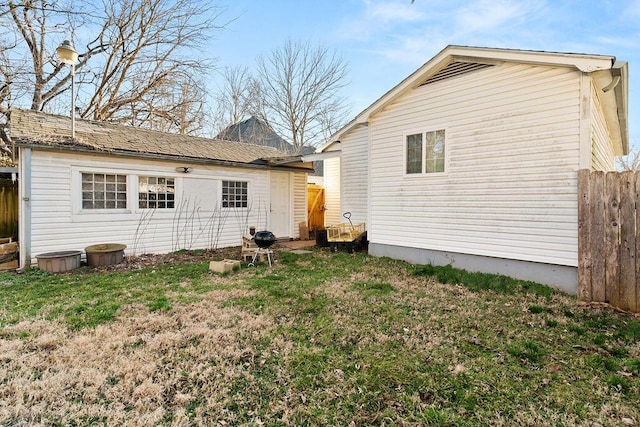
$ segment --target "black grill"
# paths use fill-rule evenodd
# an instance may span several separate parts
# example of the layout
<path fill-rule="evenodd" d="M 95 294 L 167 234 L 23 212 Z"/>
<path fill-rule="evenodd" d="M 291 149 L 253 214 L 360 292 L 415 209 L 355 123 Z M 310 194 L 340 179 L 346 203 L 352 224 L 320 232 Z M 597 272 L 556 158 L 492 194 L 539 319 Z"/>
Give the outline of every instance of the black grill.
<path fill-rule="evenodd" d="M 276 236 L 272 232 L 264 230 L 265 231 L 259 231 L 254 234 L 253 239 L 258 247 L 263 249 L 268 248 L 273 245 L 276 241 Z"/>

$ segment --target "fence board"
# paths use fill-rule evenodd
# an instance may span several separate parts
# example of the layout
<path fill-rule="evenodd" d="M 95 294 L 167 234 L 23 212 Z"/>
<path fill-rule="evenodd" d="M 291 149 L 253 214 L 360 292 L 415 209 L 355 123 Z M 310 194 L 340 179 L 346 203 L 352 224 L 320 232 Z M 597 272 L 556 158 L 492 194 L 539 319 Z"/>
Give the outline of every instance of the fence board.
<path fill-rule="evenodd" d="M 578 297 L 586 301 L 606 302 L 616 307 L 627 311 L 640 312 L 640 262 L 637 255 L 640 250 L 640 234 L 638 229 L 640 225 L 640 172 L 618 172 L 580 171 L 578 175 L 578 241 L 579 245 L 578 278 Z"/>
<path fill-rule="evenodd" d="M 605 226 L 605 254 L 606 259 L 605 282 L 605 301 L 615 306 L 619 306 L 619 273 L 620 261 L 619 256 L 620 226 L 620 212 L 619 208 L 620 192 L 618 174 L 607 173 L 605 181 L 605 197 L 606 203 L 605 207 L 606 211 L 605 216 L 606 221 Z"/>
<path fill-rule="evenodd" d="M 0 238 L 5 237 L 10 237 L 17 238 L 18 226 L 18 203 L 17 184 L 7 179 L 0 179 Z"/>
<path fill-rule="evenodd" d="M 578 249 L 579 254 L 578 297 L 583 300 L 588 301 L 592 300 L 591 276 L 592 262 L 591 244 L 590 221 L 590 199 L 589 195 L 590 187 L 590 170 L 579 170 L 578 177 L 579 198 L 578 211 L 578 239 L 580 243 Z"/>
<path fill-rule="evenodd" d="M 635 274 L 636 270 L 635 261 L 636 252 L 635 221 L 635 177 L 633 172 L 625 172 L 620 175 L 620 243 L 619 278 L 618 307 L 624 310 L 629 310 L 636 311 L 636 304 L 635 285 L 636 279 Z"/>
<path fill-rule="evenodd" d="M 635 267 L 635 276 L 636 280 L 635 287 L 635 312 L 640 312 L 640 259 L 637 254 L 640 250 L 640 177 L 640 173 L 635 173 L 635 189 L 634 196 L 635 204 L 635 246 L 636 250 L 635 259 L 636 262 Z"/>
<path fill-rule="evenodd" d="M 605 210 L 603 197 L 604 191 L 604 183 L 605 173 L 598 171 L 591 173 L 589 196 L 591 196 L 590 207 L 590 228 L 591 240 L 590 251 L 592 255 L 591 287 L 592 291 L 592 301 L 602 302 L 606 301 L 605 282 L 606 260 L 604 256 L 605 241 L 603 238 Z"/>

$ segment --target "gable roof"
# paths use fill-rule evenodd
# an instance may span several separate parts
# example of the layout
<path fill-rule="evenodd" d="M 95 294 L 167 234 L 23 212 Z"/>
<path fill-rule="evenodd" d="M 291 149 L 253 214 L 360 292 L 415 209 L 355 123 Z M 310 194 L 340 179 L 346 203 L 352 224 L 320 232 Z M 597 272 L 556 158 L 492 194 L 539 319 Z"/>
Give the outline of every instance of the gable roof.
<path fill-rule="evenodd" d="M 253 116 L 245 120 L 229 126 L 219 133 L 215 138 L 218 139 L 260 145 L 270 146 L 282 150 L 291 155 L 307 155 L 315 152 L 315 148 L 310 146 L 303 146 L 298 150 L 292 145 L 278 135 L 268 124 Z M 319 176 L 323 176 L 323 165 L 322 161 L 313 160 L 314 175 Z"/>
<path fill-rule="evenodd" d="M 201 163 L 244 166 L 270 166 L 283 165 L 282 160 L 288 158 L 288 154 L 272 147 L 168 133 L 133 127 L 86 120 L 76 120 L 76 139 L 71 139 L 71 121 L 69 117 L 13 108 L 10 118 L 10 136 L 18 146 L 81 152 L 100 152 L 131 157 L 160 159 Z M 310 166 L 298 162 L 286 166 L 308 170 Z"/>
<path fill-rule="evenodd" d="M 268 125 L 254 116 L 242 121 L 231 125 L 226 128 L 217 135 L 216 139 L 240 142 L 273 147 L 289 153 L 293 153 L 294 147 L 282 138 Z"/>
<path fill-rule="evenodd" d="M 593 75 L 595 80 L 611 82 L 618 77 L 620 81 L 611 91 L 607 91 L 602 98 L 608 122 L 612 130 L 617 131 L 614 140 L 626 155 L 629 146 L 627 121 L 628 111 L 628 66 L 626 62 L 616 60 L 615 56 L 536 51 L 496 48 L 490 48 L 449 45 L 356 116 L 355 118 L 332 135 L 325 145 L 319 148 L 318 152 L 322 152 L 348 132 L 358 126 L 367 125 L 369 118 L 400 97 L 419 86 L 432 83 L 438 80 L 506 62 L 510 62 L 571 68 Z"/>

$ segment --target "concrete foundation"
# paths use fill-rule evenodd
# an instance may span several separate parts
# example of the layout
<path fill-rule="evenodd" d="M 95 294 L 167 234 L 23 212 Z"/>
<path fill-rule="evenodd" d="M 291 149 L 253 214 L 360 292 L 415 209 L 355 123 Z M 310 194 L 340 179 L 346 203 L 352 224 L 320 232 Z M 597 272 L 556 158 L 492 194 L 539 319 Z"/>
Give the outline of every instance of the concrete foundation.
<path fill-rule="evenodd" d="M 473 272 L 500 274 L 522 280 L 532 281 L 550 286 L 572 295 L 577 294 L 578 274 L 577 267 L 566 266 L 481 256 L 398 246 L 378 244 L 370 242 L 368 252 L 373 256 L 399 259 L 413 264 L 424 265 L 447 265 Z"/>

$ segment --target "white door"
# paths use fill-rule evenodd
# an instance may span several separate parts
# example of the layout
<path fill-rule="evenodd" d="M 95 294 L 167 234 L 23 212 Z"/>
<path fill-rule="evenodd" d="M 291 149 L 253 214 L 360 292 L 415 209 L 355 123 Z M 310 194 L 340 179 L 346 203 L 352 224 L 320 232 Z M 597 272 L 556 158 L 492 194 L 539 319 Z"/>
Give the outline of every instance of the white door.
<path fill-rule="evenodd" d="M 269 230 L 278 237 L 290 237 L 290 193 L 289 174 L 280 172 L 271 172 L 270 191 L 270 223 Z"/>

